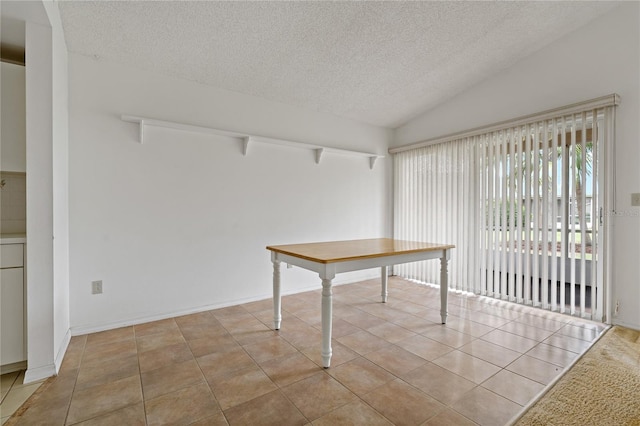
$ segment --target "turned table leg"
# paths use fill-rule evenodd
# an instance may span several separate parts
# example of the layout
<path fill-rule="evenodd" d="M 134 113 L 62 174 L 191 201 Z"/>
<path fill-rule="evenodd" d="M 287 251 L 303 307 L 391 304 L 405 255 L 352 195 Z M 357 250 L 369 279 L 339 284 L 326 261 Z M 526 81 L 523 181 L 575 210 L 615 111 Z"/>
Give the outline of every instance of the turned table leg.
<path fill-rule="evenodd" d="M 440 286 L 441 308 L 441 316 L 442 324 L 446 324 L 446 321 L 448 313 L 447 309 L 448 297 L 448 266 L 449 252 L 450 251 L 446 250 L 440 260 L 441 266 Z"/>
<path fill-rule="evenodd" d="M 387 266 L 382 266 L 381 269 L 381 299 L 382 303 L 386 303 L 387 302 L 388 290 L 388 283 Z"/>
<path fill-rule="evenodd" d="M 281 261 L 273 260 L 273 298 L 274 320 L 274 329 L 279 331 L 281 324 L 281 290 L 280 267 Z"/>
<path fill-rule="evenodd" d="M 326 368 L 330 367 L 330 363 L 332 355 L 331 339 L 332 337 L 332 279 L 322 279 L 322 313 L 321 311 L 322 319 L 322 353 L 321 351 L 323 367 Z"/>

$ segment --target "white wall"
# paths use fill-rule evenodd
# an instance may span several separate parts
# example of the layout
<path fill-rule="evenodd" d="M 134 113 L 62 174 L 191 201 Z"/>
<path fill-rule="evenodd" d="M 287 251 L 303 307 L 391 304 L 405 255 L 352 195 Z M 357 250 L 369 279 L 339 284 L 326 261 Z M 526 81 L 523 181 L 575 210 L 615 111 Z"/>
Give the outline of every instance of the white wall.
<path fill-rule="evenodd" d="M 68 60 L 66 44 L 57 5 L 48 2 L 44 4 L 51 27 L 51 48 L 53 52 L 51 69 L 53 85 L 52 102 L 52 180 L 53 202 L 52 208 L 53 216 L 53 321 L 54 328 L 53 345 L 55 359 L 56 371 L 60 368 L 70 337 L 69 286 L 69 219 L 68 144 L 69 133 L 68 102 Z"/>
<path fill-rule="evenodd" d="M 27 196 L 27 257 L 26 261 L 27 289 L 27 316 L 28 334 L 27 338 L 28 368 L 25 381 L 31 381 L 50 376 L 55 373 L 53 335 L 53 247 L 52 240 L 53 230 L 52 159 L 52 66 L 51 27 L 27 21 L 26 28 L 26 126 Z"/>
<path fill-rule="evenodd" d="M 388 160 L 379 160 L 371 171 L 367 158 L 347 157 L 325 154 L 320 165 L 314 163 L 313 151 L 252 143 L 247 156 L 243 156 L 240 141 L 222 137 L 160 128 L 147 128 L 145 144 L 138 143 L 138 126 L 120 120 L 120 114 L 132 114 L 386 155 L 391 131 L 252 97 L 70 54 L 70 233 L 71 283 L 70 298 L 72 333 L 78 334 L 210 307 L 229 305 L 271 296 L 272 267 L 266 245 L 328 240 L 390 236 L 390 204 L 387 197 L 390 177 Z M 321 288 L 319 278 L 310 272 L 283 268 L 283 292 L 295 292 L 310 288 Z M 378 270 L 337 276 L 341 282 L 379 275 Z M 92 280 L 103 280 L 103 295 L 91 295 Z"/>
<path fill-rule="evenodd" d="M 620 313 L 611 319 L 615 323 L 640 329 L 640 261 L 640 208 L 630 206 L 630 193 L 640 192 L 640 145 L 638 141 L 640 132 L 640 2 L 624 4 L 582 28 L 534 54 L 512 67 L 396 129 L 393 146 L 399 146 L 493 123 L 613 93 L 621 94 L 621 104 L 617 109 L 615 174 L 617 183 L 616 215 L 611 217 L 613 229 L 613 250 L 612 305 L 620 301 Z"/>
<path fill-rule="evenodd" d="M 25 22 L 25 76 L 27 208 L 27 244 L 26 267 L 27 289 L 27 345 L 28 367 L 25 377 L 25 383 L 39 380 L 54 375 L 59 368 L 69 340 L 68 269 L 68 204 L 66 196 L 68 192 L 67 171 L 68 119 L 67 56 L 65 43 L 57 6 L 51 2 L 22 2 L 4 1 L 1 8 L 2 16 L 19 21 Z"/>

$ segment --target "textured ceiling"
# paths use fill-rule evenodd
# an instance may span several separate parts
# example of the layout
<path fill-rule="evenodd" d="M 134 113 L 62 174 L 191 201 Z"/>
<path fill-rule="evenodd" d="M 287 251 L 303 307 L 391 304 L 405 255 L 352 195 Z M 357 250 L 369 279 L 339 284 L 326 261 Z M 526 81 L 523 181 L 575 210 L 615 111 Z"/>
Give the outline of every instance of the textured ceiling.
<path fill-rule="evenodd" d="M 514 63 L 616 6 L 609 2 L 358 2 L 173 2 L 60 1 L 59 6 L 68 47 L 71 52 L 160 72 L 213 86 L 386 127 L 394 128 Z"/>

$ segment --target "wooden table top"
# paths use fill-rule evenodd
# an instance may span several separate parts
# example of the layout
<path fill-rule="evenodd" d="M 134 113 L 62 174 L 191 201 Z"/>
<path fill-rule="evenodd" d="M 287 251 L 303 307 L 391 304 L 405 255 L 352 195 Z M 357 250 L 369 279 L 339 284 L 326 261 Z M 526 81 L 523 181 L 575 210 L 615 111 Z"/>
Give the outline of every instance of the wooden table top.
<path fill-rule="evenodd" d="M 320 263 L 333 263 L 360 259 L 380 257 L 418 252 L 437 251 L 454 248 L 456 246 L 431 243 L 380 238 L 378 239 L 369 239 L 311 243 L 286 245 L 266 246 L 268 250 Z"/>

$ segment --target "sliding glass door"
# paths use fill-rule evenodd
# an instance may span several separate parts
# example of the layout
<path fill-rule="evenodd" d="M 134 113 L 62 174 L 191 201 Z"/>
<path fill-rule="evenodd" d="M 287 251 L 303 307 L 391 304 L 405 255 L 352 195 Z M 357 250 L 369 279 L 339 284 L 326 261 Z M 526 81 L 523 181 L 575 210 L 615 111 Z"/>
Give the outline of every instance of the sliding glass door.
<path fill-rule="evenodd" d="M 597 270 L 599 251 L 602 245 L 599 238 L 599 191 L 601 187 L 598 163 L 600 146 L 604 137 L 604 114 L 592 111 L 509 129 L 488 135 L 477 143 L 479 161 L 478 165 L 481 231 L 480 238 L 481 261 L 480 274 L 480 293 L 499 298 L 590 318 L 598 304 L 598 294 L 601 288 Z"/>
<path fill-rule="evenodd" d="M 605 158 L 612 145 L 613 109 L 601 107 L 526 121 L 444 142 L 395 153 L 395 238 L 457 244 L 450 266 L 450 286 L 455 289 L 602 321 L 605 312 L 603 223 L 605 208 Z M 438 268 L 425 264 L 397 265 L 393 272 L 411 279 L 438 284 Z"/>

